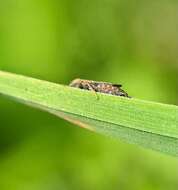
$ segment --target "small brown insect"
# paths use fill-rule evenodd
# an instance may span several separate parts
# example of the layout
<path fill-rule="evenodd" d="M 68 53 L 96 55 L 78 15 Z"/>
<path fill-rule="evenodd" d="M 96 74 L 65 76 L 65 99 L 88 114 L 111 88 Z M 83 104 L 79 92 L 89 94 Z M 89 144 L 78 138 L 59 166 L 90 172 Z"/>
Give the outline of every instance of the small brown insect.
<path fill-rule="evenodd" d="M 77 79 L 73 80 L 69 85 L 69 86 L 78 88 L 82 89 L 89 90 L 96 92 L 104 93 L 113 95 L 120 96 L 128 97 L 130 98 L 127 93 L 123 90 L 121 89 L 122 85 L 118 84 L 114 84 L 105 82 L 101 82 L 89 80 Z"/>

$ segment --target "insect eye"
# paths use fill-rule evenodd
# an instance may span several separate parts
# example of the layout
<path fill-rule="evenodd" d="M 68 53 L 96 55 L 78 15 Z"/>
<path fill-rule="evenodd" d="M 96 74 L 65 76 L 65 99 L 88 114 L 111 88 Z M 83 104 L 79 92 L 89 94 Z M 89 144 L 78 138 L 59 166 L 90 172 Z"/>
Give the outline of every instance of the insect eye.
<path fill-rule="evenodd" d="M 81 84 L 80 83 L 78 88 L 82 89 L 86 89 L 85 85 Z"/>

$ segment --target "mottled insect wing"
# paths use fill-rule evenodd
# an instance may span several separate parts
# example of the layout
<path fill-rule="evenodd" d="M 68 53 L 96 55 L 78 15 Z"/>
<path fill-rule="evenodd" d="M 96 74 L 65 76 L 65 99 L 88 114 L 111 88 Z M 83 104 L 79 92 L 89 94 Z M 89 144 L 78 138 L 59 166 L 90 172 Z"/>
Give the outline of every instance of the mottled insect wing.
<path fill-rule="evenodd" d="M 122 96 L 129 97 L 127 93 L 123 90 L 121 89 L 122 85 L 120 84 L 114 84 L 106 82 L 97 81 L 87 80 L 80 79 L 76 79 L 72 81 L 69 85 L 72 87 L 80 88 L 81 89 L 90 90 L 96 92 L 104 93 L 118 96 Z"/>
<path fill-rule="evenodd" d="M 119 87 L 118 88 L 123 86 L 120 84 L 114 84 L 107 82 L 102 82 L 92 81 L 92 83 L 97 85 L 101 84 L 110 85 L 115 87 Z"/>

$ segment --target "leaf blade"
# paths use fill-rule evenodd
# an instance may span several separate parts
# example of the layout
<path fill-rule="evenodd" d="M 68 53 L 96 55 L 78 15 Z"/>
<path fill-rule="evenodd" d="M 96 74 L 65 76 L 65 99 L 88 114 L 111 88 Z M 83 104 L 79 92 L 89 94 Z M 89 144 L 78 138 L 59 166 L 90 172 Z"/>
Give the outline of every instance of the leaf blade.
<path fill-rule="evenodd" d="M 176 156 L 178 155 L 177 150 L 178 129 L 177 125 L 178 121 L 178 107 L 173 105 L 168 105 L 146 101 L 113 96 L 102 94 L 96 94 L 99 96 L 99 100 L 94 93 L 69 87 L 32 78 L 0 71 L 0 93 L 13 97 L 33 106 L 47 111 L 64 118 L 70 118 L 70 115 L 77 115 L 77 121 L 91 127 L 87 128 L 95 130 L 100 133 L 107 134 L 121 138 L 119 134 L 119 127 L 125 128 L 125 135 L 132 133 L 126 141 L 141 145 L 148 148 L 161 151 Z M 104 127 L 108 130 L 103 131 L 101 127 L 107 124 L 111 127 Z M 86 118 L 90 120 L 89 124 L 86 120 Z M 148 140 L 144 142 L 144 138 Z M 138 137 L 134 140 L 137 135 Z"/>

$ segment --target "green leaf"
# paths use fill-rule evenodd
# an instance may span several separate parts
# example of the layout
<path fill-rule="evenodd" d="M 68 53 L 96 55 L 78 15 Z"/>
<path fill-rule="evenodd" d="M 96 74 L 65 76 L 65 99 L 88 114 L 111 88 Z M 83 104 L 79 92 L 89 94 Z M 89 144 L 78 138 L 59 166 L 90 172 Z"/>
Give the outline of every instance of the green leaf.
<path fill-rule="evenodd" d="M 136 144 L 174 156 L 178 156 L 178 107 L 174 105 L 169 105 L 158 103 L 140 100 L 132 98 L 131 99 L 122 97 L 115 96 L 83 90 L 78 89 L 32 78 L 0 71 L 0 94 L 12 97 L 16 100 L 20 101 L 31 106 L 36 107 L 49 112 L 87 129 L 103 134 L 122 139 L 128 142 Z"/>

